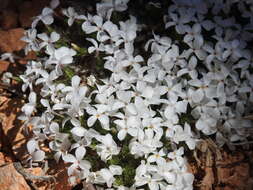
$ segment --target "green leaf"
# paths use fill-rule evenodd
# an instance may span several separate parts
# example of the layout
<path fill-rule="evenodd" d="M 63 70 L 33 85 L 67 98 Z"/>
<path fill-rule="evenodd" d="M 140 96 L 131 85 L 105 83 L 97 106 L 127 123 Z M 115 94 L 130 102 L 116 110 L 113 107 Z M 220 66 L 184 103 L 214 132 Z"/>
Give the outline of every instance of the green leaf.
<path fill-rule="evenodd" d="M 70 79 L 70 81 L 75 74 L 74 70 L 67 66 L 68 67 L 64 67 L 63 69 L 65 74 L 67 75 L 68 79 Z"/>
<path fill-rule="evenodd" d="M 12 79 L 18 82 L 22 82 L 22 79 L 20 77 L 14 76 L 13 75 Z"/>

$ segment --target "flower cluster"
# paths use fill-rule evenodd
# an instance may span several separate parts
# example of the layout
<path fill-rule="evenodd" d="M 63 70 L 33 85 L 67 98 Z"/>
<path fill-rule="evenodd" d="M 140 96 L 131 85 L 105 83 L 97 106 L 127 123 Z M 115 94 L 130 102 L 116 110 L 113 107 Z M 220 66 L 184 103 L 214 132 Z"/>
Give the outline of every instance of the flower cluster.
<path fill-rule="evenodd" d="M 209 0 L 175 0 L 167 9 L 167 13 L 164 17 L 164 30 L 170 35 L 162 36 L 153 31 L 153 38 L 146 41 L 145 47 L 137 47 L 138 34 L 147 27 L 137 23 L 137 18 L 131 14 L 126 20 L 114 21 L 113 16 L 127 10 L 128 0 L 111 0 L 98 3 L 96 16 L 89 13 L 78 14 L 72 6 L 61 12 L 67 19 L 65 23 L 68 27 L 79 26 L 85 37 L 86 48 L 70 43 L 62 44 L 63 35 L 53 29 L 54 9 L 59 5 L 58 1 L 52 1 L 50 8 L 44 8 L 41 14 L 35 18 L 31 29 L 27 30 L 23 40 L 27 42 L 26 52 L 33 50 L 40 53 L 40 59 L 29 63 L 24 74 L 20 76 L 24 83 L 21 90 L 30 90 L 29 101 L 22 107 L 23 115 L 19 117 L 27 125 L 32 124 L 33 137 L 27 144 L 31 163 L 43 160 L 47 156 L 39 147 L 47 142 L 56 160 L 69 163 L 68 172 L 70 182 L 74 183 L 79 179 L 108 189 L 142 189 L 147 188 L 153 190 L 188 190 L 193 189 L 194 176 L 187 171 L 187 161 L 184 156 L 185 149 L 194 150 L 199 139 L 206 135 L 213 135 L 220 146 L 226 144 L 231 148 L 239 142 L 247 143 L 250 139 L 251 122 L 244 117 L 252 112 L 253 95 L 252 54 L 249 48 L 253 38 L 253 18 L 251 1 Z M 84 52 L 93 55 L 98 65 L 102 62 L 104 70 L 109 70 L 110 74 L 104 79 L 93 76 L 81 75 L 83 68 L 76 58 Z M 43 23 L 47 26 L 48 32 L 37 34 L 36 26 Z M 151 56 L 147 57 L 140 54 L 145 50 Z M 159 9 L 163 6 L 150 4 L 155 9 Z M 231 16 L 231 11 L 238 11 L 237 15 Z"/>

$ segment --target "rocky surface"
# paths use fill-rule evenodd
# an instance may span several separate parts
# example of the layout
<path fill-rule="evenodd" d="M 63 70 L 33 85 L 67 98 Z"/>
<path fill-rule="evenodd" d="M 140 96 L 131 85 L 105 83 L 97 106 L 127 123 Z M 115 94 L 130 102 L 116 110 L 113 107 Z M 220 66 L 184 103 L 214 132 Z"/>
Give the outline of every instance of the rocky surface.
<path fill-rule="evenodd" d="M 0 60 L 0 72 L 8 71 L 7 70 L 10 64 L 10 62 L 6 61 Z"/>
<path fill-rule="evenodd" d="M 3 30 L 7 30 L 9 29 L 16 28 L 18 25 L 18 13 L 16 11 L 12 10 L 4 10 L 3 12 L 2 10 L 1 19 L 1 26 Z"/>
<path fill-rule="evenodd" d="M 18 173 L 14 167 L 11 163 L 0 167 L 0 189 L 3 190 L 31 190 L 31 189 L 21 174 Z"/>
<path fill-rule="evenodd" d="M 19 13 L 19 21 L 22 27 L 27 28 L 25 27 L 30 27 L 32 22 L 32 18 L 36 16 L 41 13 L 41 11 L 44 7 L 48 5 L 49 0 L 33 0 L 31 1 L 25 1 L 18 7 Z M 25 10 L 27 11 L 24 11 Z"/>
<path fill-rule="evenodd" d="M 25 32 L 23 28 L 14 28 L 16 29 L 11 29 L 6 31 L 0 30 L 0 51 L 3 52 L 11 52 L 18 51 L 24 48 L 25 44 L 24 42 L 19 39 L 24 35 L 24 31 Z"/>

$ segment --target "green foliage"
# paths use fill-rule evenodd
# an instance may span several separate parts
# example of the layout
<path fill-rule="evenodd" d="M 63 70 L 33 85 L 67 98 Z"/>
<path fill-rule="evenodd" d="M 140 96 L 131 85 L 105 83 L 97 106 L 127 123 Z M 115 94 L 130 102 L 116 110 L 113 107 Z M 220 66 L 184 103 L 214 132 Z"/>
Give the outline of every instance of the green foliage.
<path fill-rule="evenodd" d="M 63 68 L 63 69 L 64 72 L 70 81 L 72 78 L 75 74 L 74 70 L 67 66 Z"/>
<path fill-rule="evenodd" d="M 123 169 L 122 177 L 123 179 L 123 183 L 124 185 L 129 187 L 133 185 L 134 184 L 134 180 L 136 169 L 136 167 L 134 167 L 130 164 L 128 165 L 126 165 Z"/>
<path fill-rule="evenodd" d="M 119 165 L 120 164 L 120 160 L 118 156 L 112 156 L 112 159 L 111 159 L 107 162 L 111 165 Z"/>
<path fill-rule="evenodd" d="M 89 147 L 93 150 L 95 150 L 97 145 L 98 145 L 98 141 L 94 139 L 92 139 L 92 141 Z"/>
<path fill-rule="evenodd" d="M 59 48 L 65 46 L 65 47 L 69 47 L 69 44 L 67 40 L 64 40 L 64 38 L 59 39 L 57 42 L 55 42 L 54 46 L 55 44 L 55 48 Z"/>
<path fill-rule="evenodd" d="M 189 113 L 185 113 L 187 114 L 181 114 L 180 118 L 179 119 L 179 123 L 180 125 L 184 125 L 186 123 L 190 124 L 194 122 L 195 120 L 191 114 Z"/>
<path fill-rule="evenodd" d="M 49 25 L 45 25 L 46 29 L 46 32 L 51 33 L 55 31 L 55 29 L 54 29 L 50 26 Z"/>
<path fill-rule="evenodd" d="M 21 78 L 17 76 L 13 76 L 12 79 L 18 82 L 22 82 L 22 79 Z"/>
<path fill-rule="evenodd" d="M 123 177 L 121 176 L 115 176 L 115 181 L 114 182 L 115 186 L 118 186 L 125 185 L 124 182 Z"/>
<path fill-rule="evenodd" d="M 134 184 L 134 180 L 136 169 L 140 164 L 141 159 L 136 159 L 130 152 L 128 145 L 129 145 L 129 142 L 128 137 L 127 139 L 123 141 L 123 145 L 119 154 L 120 155 L 113 156 L 108 162 L 108 166 L 113 164 L 115 165 L 119 165 L 122 167 L 123 171 L 121 176 L 116 176 L 115 186 L 116 185 L 124 185 L 128 187 L 132 186 Z"/>
<path fill-rule="evenodd" d="M 87 48 L 84 48 L 77 45 L 73 43 L 71 43 L 72 48 L 77 51 L 77 56 L 84 56 L 88 54 L 88 52 Z"/>

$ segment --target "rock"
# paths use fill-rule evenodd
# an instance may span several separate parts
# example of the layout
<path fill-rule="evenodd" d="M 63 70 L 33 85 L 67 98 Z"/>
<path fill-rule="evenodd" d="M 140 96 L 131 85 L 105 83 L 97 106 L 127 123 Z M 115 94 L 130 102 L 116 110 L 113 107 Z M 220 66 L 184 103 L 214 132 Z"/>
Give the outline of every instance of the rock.
<path fill-rule="evenodd" d="M 1 0 L 0 7 L 0 11 L 5 10 L 7 8 L 9 1 L 10 0 Z"/>
<path fill-rule="evenodd" d="M 49 0 L 33 0 L 31 1 L 24 1 L 19 8 L 20 15 L 19 16 L 19 20 L 22 27 L 30 27 L 33 20 L 32 18 L 40 14 L 41 14 L 42 9 L 49 4 Z"/>
<path fill-rule="evenodd" d="M 8 68 L 10 64 L 10 62 L 6 61 L 0 60 L 0 73 L 6 71 L 7 71 Z"/>
<path fill-rule="evenodd" d="M 215 190 L 235 190 L 232 188 L 227 186 L 225 187 L 216 187 Z"/>
<path fill-rule="evenodd" d="M 14 167 L 13 164 L 8 164 L 8 165 L 1 167 L 0 168 L 0 189 L 3 190 L 30 190 L 30 188 L 26 182 L 22 175 L 17 172 Z"/>
<path fill-rule="evenodd" d="M 1 165 L 5 164 L 5 160 L 4 155 L 1 151 L 0 153 L 0 168 L 1 166 Z"/>
<path fill-rule="evenodd" d="M 27 173 L 29 173 L 36 176 L 40 176 L 44 175 L 42 168 L 38 167 L 35 167 L 31 168 L 25 169 Z M 39 182 L 35 180 L 33 182 L 35 183 L 38 188 L 36 189 L 38 190 L 42 190 L 53 189 L 48 187 L 50 186 L 49 182 Z"/>
<path fill-rule="evenodd" d="M 49 169 L 48 174 L 56 177 L 56 182 L 55 189 L 70 190 L 72 189 L 72 186 L 69 184 L 68 179 L 67 171 L 66 166 L 67 165 L 62 162 L 56 163 L 57 162 L 53 161 L 50 163 L 49 161 Z"/>
<path fill-rule="evenodd" d="M 202 181 L 201 186 L 201 190 L 211 190 L 212 188 L 213 183 L 214 185 L 214 175 L 213 171 L 211 167 L 206 167 L 205 170 L 205 175 Z"/>
<path fill-rule="evenodd" d="M 5 10 L 2 12 L 1 19 L 1 28 L 5 30 L 7 30 L 12 28 L 16 28 L 18 24 L 18 15 L 15 11 L 11 10 Z"/>
<path fill-rule="evenodd" d="M 30 60 L 35 60 L 37 57 L 36 53 L 33 51 L 29 51 L 27 55 L 25 57 L 18 60 L 19 63 L 25 65 L 23 64 L 28 64 L 26 63 Z"/>
<path fill-rule="evenodd" d="M 240 152 L 230 153 L 223 151 L 222 152 L 222 159 L 217 161 L 216 162 L 217 165 L 224 166 L 228 165 L 233 163 L 242 161 L 245 157 L 243 153 Z"/>
<path fill-rule="evenodd" d="M 15 28 L 17 29 L 13 29 L 6 31 L 0 31 L 0 51 L 5 52 L 9 52 L 18 51 L 24 48 L 25 44 L 26 43 L 19 39 L 24 36 L 24 29 L 20 28 Z"/>
<path fill-rule="evenodd" d="M 253 188 L 253 177 L 249 178 L 246 184 L 246 189 L 244 190 L 252 190 Z"/>
<path fill-rule="evenodd" d="M 43 169 L 39 167 L 26 169 L 27 172 L 34 175 L 38 176 L 42 176 L 47 175 L 54 176 L 56 180 L 56 182 L 55 184 L 53 180 L 51 181 L 41 181 L 35 180 L 33 181 L 36 185 L 38 188 L 38 190 L 58 189 L 67 190 L 71 190 L 72 188 L 72 187 L 68 182 L 68 178 L 66 166 L 63 162 L 58 164 L 53 160 L 49 160 L 49 165 L 48 172 L 44 173 Z"/>
<path fill-rule="evenodd" d="M 218 168 L 217 171 L 218 183 L 221 184 L 229 184 L 229 186 L 233 186 L 238 188 L 239 189 L 245 189 L 246 187 L 246 185 L 250 175 L 249 164 L 247 163 L 241 163 L 233 167 L 223 168 Z"/>
<path fill-rule="evenodd" d="M 227 183 L 228 179 L 231 175 L 230 173 L 231 169 L 232 168 L 217 168 L 217 175 L 219 182 L 217 183 Z"/>
<path fill-rule="evenodd" d="M 24 134 L 24 130 L 23 130 L 21 121 L 17 119 L 17 114 L 20 113 L 20 108 L 22 105 L 21 101 L 22 100 L 13 98 L 14 99 L 9 99 L 5 100 L 5 101 L 0 108 L 0 116 L 2 121 L 1 123 L 2 127 L 3 139 L 3 144 L 11 148 L 13 153 L 18 160 L 25 160 L 28 156 L 26 148 L 26 143 L 29 138 Z"/>

